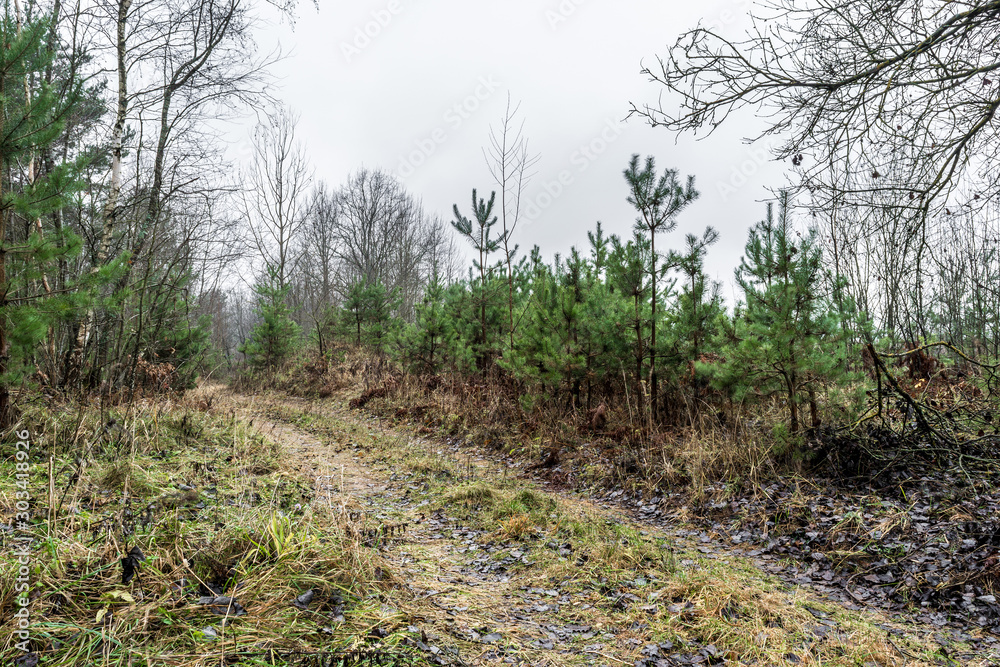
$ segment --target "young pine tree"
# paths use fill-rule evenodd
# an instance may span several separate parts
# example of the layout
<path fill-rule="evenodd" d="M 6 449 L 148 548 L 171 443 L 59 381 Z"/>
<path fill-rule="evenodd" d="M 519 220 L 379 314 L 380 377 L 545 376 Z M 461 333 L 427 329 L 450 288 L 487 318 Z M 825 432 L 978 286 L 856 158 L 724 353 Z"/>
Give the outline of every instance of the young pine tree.
<path fill-rule="evenodd" d="M 614 291 L 625 304 L 621 311 L 619 319 L 623 339 L 627 337 L 631 342 L 632 365 L 634 369 L 635 399 L 640 406 L 643 398 L 646 394 L 643 383 L 643 365 L 645 360 L 648 340 L 646 333 L 647 325 L 650 320 L 648 296 L 649 286 L 646 280 L 646 268 L 649 264 L 650 244 L 641 234 L 636 233 L 633 239 L 623 244 L 617 236 L 611 236 L 612 249 L 608 256 L 608 282 Z"/>
<path fill-rule="evenodd" d="M 724 314 L 719 284 L 709 280 L 704 271 L 704 259 L 709 247 L 718 240 L 718 232 L 709 226 L 701 238 L 691 234 L 686 236 L 686 250 L 672 253 L 669 262 L 679 273 L 680 291 L 668 314 L 669 333 L 666 348 L 666 360 L 678 373 L 685 374 L 697 393 L 706 379 L 697 371 L 696 365 L 703 353 L 716 351 L 712 347 Z"/>
<path fill-rule="evenodd" d="M 445 362 L 454 331 L 445 315 L 445 289 L 435 271 L 424 293 L 422 301 L 415 306 L 415 322 L 405 326 L 400 336 L 403 359 L 413 371 L 435 375 Z"/>
<path fill-rule="evenodd" d="M 190 315 L 193 308 L 188 288 L 195 276 L 189 271 L 173 277 L 168 272 L 155 276 L 158 288 L 149 290 L 149 307 L 145 314 L 146 326 L 141 328 L 136 347 L 142 351 L 139 357 L 162 364 L 171 364 L 175 369 L 173 380 L 177 388 L 193 388 L 198 373 L 213 361 L 215 354 L 210 342 L 211 319 L 207 314 L 195 319 Z"/>
<path fill-rule="evenodd" d="M 401 305 L 401 299 L 397 289 L 390 290 L 381 281 L 377 281 L 366 289 L 368 342 L 379 356 L 383 355 L 386 350 L 386 346 L 393 336 L 400 321 L 394 315 Z"/>
<path fill-rule="evenodd" d="M 48 18 L 20 21 L 14 14 L 15 8 L 7 3 L 0 21 L 0 166 L 0 430 L 10 426 L 16 418 L 9 387 L 19 384 L 32 372 L 39 345 L 52 332 L 55 323 L 80 311 L 88 295 L 85 285 L 51 285 L 47 277 L 59 261 L 68 261 L 80 251 L 79 240 L 67 233 L 44 229 L 44 218 L 68 204 L 70 196 L 84 188 L 80 173 L 84 160 L 66 162 L 44 171 L 39 168 L 40 156 L 61 137 L 66 121 L 82 101 L 80 82 L 66 79 L 48 83 L 44 73 L 54 65 L 55 55 L 47 46 Z M 88 284 L 109 280 L 110 269 L 87 278 Z"/>
<path fill-rule="evenodd" d="M 717 379 L 740 395 L 755 390 L 765 394 L 782 394 L 787 405 L 789 430 L 795 436 L 802 428 L 801 406 L 808 403 L 812 427 L 819 426 L 817 386 L 839 379 L 846 373 L 839 343 L 840 330 L 834 310 L 823 293 L 821 254 L 813 229 L 803 236 L 794 232 L 790 220 L 788 194 L 782 193 L 776 219 L 769 203 L 767 217 L 751 229 L 745 255 L 736 271 L 736 280 L 744 294 L 745 304 L 738 309 L 726 334 L 726 368 Z"/>
<path fill-rule="evenodd" d="M 274 268 L 269 266 L 266 273 L 253 289 L 257 295 L 257 311 L 260 321 L 251 332 L 250 337 L 239 347 L 239 351 L 245 354 L 251 367 L 258 370 L 268 370 L 273 369 L 286 359 L 294 349 L 300 335 L 300 328 L 291 318 L 291 310 L 287 304 L 287 298 L 291 285 L 280 286 L 278 274 Z"/>
<path fill-rule="evenodd" d="M 342 307 L 342 316 L 346 327 L 357 346 L 364 344 L 371 346 L 380 355 L 385 351 L 385 347 L 395 326 L 394 312 L 399 306 L 400 300 L 396 291 L 387 289 L 380 280 L 368 285 L 362 280 L 357 280 L 349 289 Z"/>
<path fill-rule="evenodd" d="M 681 184 L 678 170 L 666 169 L 662 175 L 657 176 L 654 157 L 647 156 L 644 167 L 640 168 L 639 155 L 635 153 L 623 174 L 631 190 L 627 200 L 639 212 L 634 225 L 636 231 L 647 235 L 650 245 L 649 270 L 651 293 L 650 340 L 649 349 L 651 401 L 653 406 L 657 406 L 657 349 L 658 285 L 659 278 L 658 257 L 656 249 L 656 235 L 674 230 L 677 216 L 700 195 L 694 188 L 694 176 L 688 176 L 685 186 Z"/>
<path fill-rule="evenodd" d="M 345 333 L 351 333 L 357 346 L 361 347 L 363 329 L 368 317 L 368 300 L 364 281 L 358 280 L 351 285 L 342 306 L 342 319 L 345 325 Z"/>
<path fill-rule="evenodd" d="M 479 273 L 478 285 L 472 287 L 479 319 L 479 334 L 476 343 L 480 368 L 485 370 L 486 360 L 490 357 L 489 342 L 488 311 L 490 307 L 492 289 L 488 277 L 488 270 L 489 255 L 496 252 L 500 247 L 502 239 L 492 236 L 492 231 L 498 220 L 497 216 L 493 215 L 496 193 L 492 192 L 489 201 L 477 197 L 477 191 L 473 188 L 472 195 L 473 221 L 461 214 L 456 203 L 453 208 L 455 219 L 452 223 L 453 228 L 470 243 L 478 255 L 478 259 L 474 260 L 474 267 Z"/>

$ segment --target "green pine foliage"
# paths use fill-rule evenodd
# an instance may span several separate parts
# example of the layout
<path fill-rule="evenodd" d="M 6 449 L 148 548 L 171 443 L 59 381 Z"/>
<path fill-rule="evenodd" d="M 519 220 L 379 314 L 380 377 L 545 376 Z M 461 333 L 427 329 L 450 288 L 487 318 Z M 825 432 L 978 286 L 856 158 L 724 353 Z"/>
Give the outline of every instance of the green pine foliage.
<path fill-rule="evenodd" d="M 40 232 L 38 221 L 72 203 L 73 197 L 85 187 L 81 174 L 90 156 L 62 162 L 30 179 L 28 165 L 36 165 L 39 156 L 61 138 L 67 120 L 82 101 L 83 87 L 79 81 L 65 78 L 47 84 L 42 74 L 54 64 L 57 56 L 46 47 L 47 18 L 27 20 L 19 27 L 9 6 L 0 20 L 0 161 L 0 429 L 9 425 L 15 417 L 9 387 L 20 384 L 36 370 L 35 359 L 44 340 L 51 340 L 58 322 L 75 317 L 90 299 L 93 286 L 111 280 L 120 266 L 116 264 L 73 284 L 52 285 L 47 279 L 57 264 L 70 262 L 80 253 L 80 240 L 67 230 Z"/>
<path fill-rule="evenodd" d="M 148 291 L 151 304 L 144 316 L 145 320 L 151 324 L 141 329 L 140 346 L 152 362 L 169 364 L 175 368 L 174 387 L 184 389 L 193 388 L 199 372 L 220 363 L 217 352 L 211 347 L 211 318 L 205 314 L 199 317 L 192 316 L 193 306 L 189 288 L 195 277 L 190 271 L 171 279 L 169 273 L 154 280 L 160 288 Z"/>
<path fill-rule="evenodd" d="M 672 253 L 668 263 L 677 270 L 680 289 L 665 315 L 665 333 L 661 355 L 669 381 L 675 384 L 686 384 L 692 387 L 695 394 L 700 394 L 708 382 L 708 377 L 698 366 L 698 362 L 716 353 L 714 342 L 726 320 L 726 316 L 720 293 L 721 285 L 708 279 L 704 272 L 704 260 L 709 247 L 718 240 L 718 233 L 710 227 L 699 237 L 689 234 L 685 240 L 685 251 Z"/>
<path fill-rule="evenodd" d="M 505 286 L 497 277 L 502 271 L 502 263 L 491 267 L 488 257 L 500 250 L 502 238 L 493 235 L 493 229 L 499 218 L 493 214 L 496 193 L 492 192 L 489 201 L 477 197 L 477 189 L 472 189 L 473 220 L 463 216 L 456 203 L 453 208 L 455 219 L 451 223 L 453 227 L 473 248 L 475 255 L 470 273 L 470 281 L 474 311 L 478 317 L 475 338 L 471 341 L 479 369 L 484 371 L 497 356 L 500 341 L 503 336 L 499 298 Z M 473 269 L 478 273 L 478 281 L 473 278 Z"/>
<path fill-rule="evenodd" d="M 618 297 L 615 309 L 621 339 L 629 341 L 629 350 L 628 361 L 635 399 L 640 405 L 647 394 L 644 378 L 649 344 L 649 324 L 651 317 L 649 284 L 646 279 L 646 268 L 649 264 L 650 244 L 641 234 L 636 233 L 632 239 L 624 243 L 616 236 L 612 236 L 608 270 L 609 282 L 614 294 Z"/>
<path fill-rule="evenodd" d="M 581 291 L 579 265 L 569 272 L 558 258 L 552 267 L 540 262 L 540 254 L 537 248 L 532 252 L 531 302 L 523 318 L 517 349 L 509 354 L 503 365 L 516 376 L 535 384 L 540 384 L 543 392 L 552 388 L 571 387 L 580 381 L 580 372 L 585 366 L 580 347 L 580 317 Z"/>
<path fill-rule="evenodd" d="M 338 309 L 333 304 L 326 304 L 315 318 L 313 327 L 309 337 L 316 342 L 318 358 L 324 363 L 328 363 L 332 354 L 332 346 L 336 338 L 340 316 Z"/>
<path fill-rule="evenodd" d="M 386 352 L 386 348 L 397 334 L 397 328 L 401 323 L 394 315 L 400 304 L 400 299 L 397 293 L 388 289 L 379 280 L 369 285 L 362 281 L 357 281 L 350 286 L 341 309 L 342 330 L 359 346 L 366 345 L 381 356 Z"/>
<path fill-rule="evenodd" d="M 743 291 L 745 302 L 738 307 L 732 321 L 723 332 L 725 364 L 717 367 L 716 382 L 741 400 L 752 394 L 760 396 L 780 395 L 786 405 L 789 431 L 794 437 L 801 433 L 804 423 L 802 408 L 808 406 L 810 427 L 820 426 L 820 389 L 846 377 L 847 373 L 841 340 L 841 325 L 824 291 L 821 255 L 814 229 L 803 235 L 794 231 L 790 217 L 789 197 L 786 192 L 780 197 L 777 218 L 770 204 L 766 218 L 751 229 L 745 255 L 736 271 L 736 282 Z"/>
<path fill-rule="evenodd" d="M 629 416 L 633 433 L 642 433 L 656 423 L 683 426 L 699 423 L 699 412 L 707 407 L 713 415 L 724 413 L 730 403 L 752 401 L 787 406 L 784 430 L 797 442 L 806 427 L 817 426 L 838 400 L 846 407 L 851 394 L 844 387 L 864 386 L 844 369 L 860 326 L 855 310 L 825 273 L 815 233 L 797 234 L 791 225 L 787 195 L 751 232 L 736 279 L 744 298 L 730 314 L 720 294 L 720 286 L 705 274 L 705 259 L 720 235 L 710 227 L 699 235 L 687 234 L 680 249 L 656 250 L 657 236 L 675 227 L 677 215 L 697 197 L 692 178 L 681 184 L 674 170 L 657 174 L 652 159 L 641 165 L 635 155 L 625 173 L 631 202 L 640 214 L 628 236 L 608 234 L 600 222 L 588 234 L 588 247 L 546 260 L 537 246 L 512 268 L 513 290 L 508 292 L 506 267 L 491 260 L 499 248 L 493 212 L 495 196 L 482 200 L 473 190 L 471 219 L 455 208 L 453 226 L 475 251 L 467 277 L 445 285 L 435 273 L 415 308 L 412 321 L 402 322 L 394 297 L 379 284 L 353 284 L 339 310 L 339 338 L 390 356 L 402 367 L 416 374 L 485 374 L 516 392 L 526 413 L 543 406 L 568 415 L 613 405 Z"/>
<path fill-rule="evenodd" d="M 660 347 L 657 342 L 659 289 L 660 272 L 659 255 L 656 249 L 656 235 L 672 231 L 676 228 L 678 215 L 700 196 L 694 185 L 694 176 L 687 176 L 686 185 L 681 184 L 678 170 L 667 169 L 658 177 L 653 156 L 648 156 L 640 169 L 639 155 L 635 153 L 623 173 L 630 190 L 627 200 L 638 212 L 634 227 L 636 234 L 647 234 L 650 245 L 648 272 L 651 292 L 650 304 L 651 308 L 649 324 L 650 334 L 649 355 L 651 400 L 655 410 L 658 406 L 658 384 L 657 363 Z"/>
<path fill-rule="evenodd" d="M 286 360 L 294 350 L 301 333 L 300 328 L 291 318 L 291 309 L 287 303 L 290 285 L 281 286 L 277 273 L 272 267 L 268 267 L 266 273 L 254 287 L 257 298 L 257 314 L 260 320 L 251 332 L 249 338 L 238 348 L 246 357 L 250 367 L 256 370 L 272 370 Z"/>
<path fill-rule="evenodd" d="M 401 357 L 410 370 L 417 373 L 436 374 L 447 364 L 456 335 L 450 321 L 445 315 L 444 293 L 445 288 L 435 272 L 425 292 L 422 302 L 415 307 L 415 321 L 411 324 L 406 325 L 400 333 L 398 347 L 402 352 Z"/>

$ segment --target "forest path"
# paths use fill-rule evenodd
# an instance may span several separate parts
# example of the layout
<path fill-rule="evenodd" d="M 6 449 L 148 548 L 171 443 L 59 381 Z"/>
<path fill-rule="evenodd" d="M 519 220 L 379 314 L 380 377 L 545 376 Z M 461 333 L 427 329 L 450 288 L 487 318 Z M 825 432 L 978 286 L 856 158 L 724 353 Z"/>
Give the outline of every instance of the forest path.
<path fill-rule="evenodd" d="M 332 411 L 346 419 L 338 433 L 322 437 L 270 416 L 277 405 L 301 409 L 310 402 L 292 398 L 275 399 L 228 393 L 222 385 L 201 388 L 200 393 L 224 397 L 265 436 L 278 442 L 288 455 L 285 466 L 313 480 L 314 501 L 362 517 L 362 522 L 376 532 L 387 526 L 378 537 L 383 553 L 395 567 L 393 574 L 409 592 L 409 619 L 414 623 L 443 618 L 421 629 L 419 647 L 427 653 L 430 663 L 479 665 L 497 661 L 509 651 L 498 646 L 502 640 L 517 643 L 515 663 L 537 665 L 606 665 L 597 647 L 571 652 L 570 659 L 552 659 L 538 647 L 553 646 L 542 626 L 555 624 L 559 605 L 533 605 L 531 620 L 516 617 L 512 601 L 554 600 L 554 591 L 525 592 L 516 578 L 484 575 L 479 569 L 469 566 L 469 556 L 480 552 L 482 532 L 468 527 L 457 517 L 425 509 L 429 502 L 413 503 L 407 498 L 415 485 L 405 483 L 409 475 L 392 472 L 391 466 L 377 466 L 369 449 L 354 442 L 369 436 L 388 437 L 376 424 L 343 410 Z M 577 627 L 574 632 L 585 640 L 593 635 L 586 627 Z M 464 466 L 487 467 L 485 460 L 478 459 Z M 623 662 L 608 656 L 611 665 Z"/>
<path fill-rule="evenodd" d="M 390 564 L 399 594 L 383 601 L 386 614 L 413 634 L 413 644 L 430 664 L 633 665 L 640 667 L 695 664 L 868 665 L 1000 664 L 994 656 L 972 654 L 970 646 L 942 636 L 938 628 L 886 616 L 874 610 L 851 610 L 811 590 L 783 581 L 705 531 L 642 520 L 623 508 L 540 486 L 494 454 L 449 445 L 347 408 L 346 395 L 315 401 L 274 394 L 246 396 L 211 385 L 200 390 L 236 410 L 287 452 L 286 466 L 313 480 L 315 502 L 360 516 L 373 545 Z"/>

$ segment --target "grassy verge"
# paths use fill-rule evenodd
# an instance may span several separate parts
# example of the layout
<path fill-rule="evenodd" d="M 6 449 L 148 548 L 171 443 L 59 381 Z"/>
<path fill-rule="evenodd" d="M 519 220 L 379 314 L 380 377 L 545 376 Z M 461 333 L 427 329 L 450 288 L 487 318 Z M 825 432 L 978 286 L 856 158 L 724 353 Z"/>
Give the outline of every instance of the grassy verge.
<path fill-rule="evenodd" d="M 15 615 L 21 593 L 16 587 L 22 565 L 12 556 L 0 560 L 0 663 L 9 664 L 27 648 L 46 664 L 81 665 L 218 665 L 221 657 L 242 664 L 299 664 L 297 653 L 398 648 L 403 636 L 396 631 L 401 621 L 384 616 L 383 601 L 394 596 L 399 584 L 379 551 L 365 545 L 351 519 L 329 503 L 313 502 L 312 484 L 287 463 L 287 452 L 233 414 L 210 409 L 211 402 L 190 400 L 150 404 L 125 411 L 86 409 L 51 410 L 39 404 L 29 409 L 14 434 L 6 436 L 0 472 L 0 540 L 6 552 L 27 543 L 26 576 L 29 583 L 30 639 L 20 646 Z M 17 524 L 18 481 L 13 439 L 24 430 L 31 436 L 21 492 L 30 495 L 30 517 L 23 531 Z"/>

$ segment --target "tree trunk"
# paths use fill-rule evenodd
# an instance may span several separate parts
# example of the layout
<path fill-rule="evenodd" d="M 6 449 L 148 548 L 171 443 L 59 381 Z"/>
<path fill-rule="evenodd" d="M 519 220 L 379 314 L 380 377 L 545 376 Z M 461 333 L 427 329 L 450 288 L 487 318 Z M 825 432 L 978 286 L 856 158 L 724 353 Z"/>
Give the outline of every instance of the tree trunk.
<path fill-rule="evenodd" d="M 118 74 L 118 92 L 116 116 L 112 137 L 112 170 L 108 196 L 103 211 L 103 229 L 95 263 L 91 273 L 96 273 L 107 262 L 117 216 L 117 203 L 121 188 L 122 141 L 126 121 L 127 105 L 126 25 L 126 20 L 132 0 L 119 0 L 117 22 L 116 50 Z M 78 330 L 65 382 L 68 386 L 80 380 L 84 352 L 94 325 L 95 314 L 92 306 L 86 313 Z"/>
<path fill-rule="evenodd" d="M 799 433 L 799 423 L 798 408 L 796 400 L 795 383 L 794 375 L 786 373 L 784 375 L 786 384 L 788 405 L 789 405 L 790 426 L 790 430 L 793 435 Z"/>
<path fill-rule="evenodd" d="M 487 357 L 486 346 L 487 335 L 486 330 L 486 292 L 485 269 L 485 259 L 483 250 L 485 239 L 481 231 L 480 260 L 481 283 L 480 304 L 480 308 L 482 351 L 480 357 L 480 367 L 484 372 L 486 369 L 486 361 Z"/>
<path fill-rule="evenodd" d="M 655 229 L 650 228 L 651 250 L 651 343 L 649 351 L 650 361 L 650 381 L 651 397 L 650 406 L 651 414 L 655 413 L 658 407 L 658 397 L 656 363 L 656 334 L 657 290 L 656 256 L 655 245 Z"/>
<path fill-rule="evenodd" d="M 815 389 L 810 385 L 808 392 L 809 405 L 810 409 L 811 425 L 813 429 L 817 429 L 821 426 L 821 422 L 818 411 L 818 405 L 817 403 Z"/>
<path fill-rule="evenodd" d="M 8 215 L 6 208 L 0 208 L 0 378 L 8 371 L 10 350 L 10 342 L 8 338 L 6 309 L 9 287 L 7 282 L 6 265 L 6 257 L 7 253 L 5 244 Z M 10 390 L 6 382 L 0 381 L 0 431 L 7 429 L 13 425 L 15 418 L 10 401 Z M 0 199 L 3 195 L 7 166 L 5 156 L 0 152 Z M 0 118 L 3 114 L 4 86 L 0 77 Z"/>
<path fill-rule="evenodd" d="M 637 340 L 636 365 L 636 399 L 638 408 L 641 409 L 643 392 L 641 384 L 642 380 L 642 361 L 644 357 L 644 352 L 641 333 L 642 325 L 640 314 L 639 295 L 634 296 L 635 320 L 634 326 Z"/>

